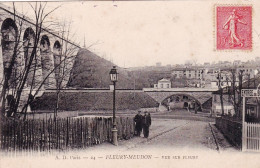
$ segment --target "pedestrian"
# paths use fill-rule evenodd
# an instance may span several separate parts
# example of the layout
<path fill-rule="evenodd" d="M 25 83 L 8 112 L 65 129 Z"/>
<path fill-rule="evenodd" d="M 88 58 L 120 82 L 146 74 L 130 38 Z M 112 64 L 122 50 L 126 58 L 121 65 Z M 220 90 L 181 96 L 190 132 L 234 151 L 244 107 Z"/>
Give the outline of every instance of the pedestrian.
<path fill-rule="evenodd" d="M 138 114 L 136 114 L 135 118 L 134 116 L 135 126 L 135 134 L 136 136 L 140 136 L 142 131 L 142 121 L 143 115 L 142 117 L 141 112 L 139 109 Z"/>
<path fill-rule="evenodd" d="M 149 128 L 151 124 L 151 117 L 149 112 L 148 114 L 146 110 L 145 113 L 143 117 L 143 130 L 144 138 L 148 138 L 149 136 Z"/>

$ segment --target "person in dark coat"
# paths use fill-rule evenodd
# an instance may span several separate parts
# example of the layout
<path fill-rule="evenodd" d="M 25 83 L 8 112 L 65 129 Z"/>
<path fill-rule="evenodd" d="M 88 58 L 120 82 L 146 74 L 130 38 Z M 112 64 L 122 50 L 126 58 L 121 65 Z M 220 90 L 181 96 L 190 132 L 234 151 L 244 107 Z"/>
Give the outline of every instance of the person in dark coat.
<path fill-rule="evenodd" d="M 142 121 L 143 125 L 143 128 L 144 138 L 148 138 L 149 136 L 149 128 L 151 124 L 151 117 L 149 112 L 148 114 L 146 110 L 144 117 L 143 115 L 143 119 Z"/>
<path fill-rule="evenodd" d="M 141 111 L 138 111 L 138 114 L 134 117 L 135 125 L 136 136 L 140 136 L 142 131 L 142 120 L 143 116 L 141 115 Z"/>

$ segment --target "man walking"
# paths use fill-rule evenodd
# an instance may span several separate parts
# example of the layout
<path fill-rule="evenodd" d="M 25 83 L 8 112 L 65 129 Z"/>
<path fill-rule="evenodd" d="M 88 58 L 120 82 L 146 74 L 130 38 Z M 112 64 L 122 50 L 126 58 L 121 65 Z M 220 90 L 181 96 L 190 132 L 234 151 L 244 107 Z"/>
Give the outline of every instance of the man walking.
<path fill-rule="evenodd" d="M 149 128 L 151 124 L 151 118 L 150 114 L 151 113 L 147 114 L 147 111 L 145 111 L 145 115 L 143 117 L 143 128 L 144 138 L 148 138 L 149 136 Z"/>
<path fill-rule="evenodd" d="M 141 135 L 142 129 L 142 121 L 143 115 L 142 117 L 141 112 L 139 109 L 138 113 L 134 118 L 135 123 L 135 127 L 136 135 L 139 136 Z"/>

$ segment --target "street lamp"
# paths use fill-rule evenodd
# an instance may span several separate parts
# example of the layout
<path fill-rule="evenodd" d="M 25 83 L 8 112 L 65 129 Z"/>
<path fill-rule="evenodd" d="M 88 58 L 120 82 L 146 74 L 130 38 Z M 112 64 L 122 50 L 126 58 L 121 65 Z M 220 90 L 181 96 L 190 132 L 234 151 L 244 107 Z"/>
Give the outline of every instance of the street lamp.
<path fill-rule="evenodd" d="M 115 108 L 115 97 L 116 83 L 118 79 L 118 75 L 117 71 L 116 66 L 113 66 L 112 70 L 111 68 L 109 75 L 110 73 L 110 78 L 113 83 L 114 86 L 113 91 L 113 126 L 112 130 L 113 142 L 114 145 L 118 146 L 117 135 L 116 123 Z"/>

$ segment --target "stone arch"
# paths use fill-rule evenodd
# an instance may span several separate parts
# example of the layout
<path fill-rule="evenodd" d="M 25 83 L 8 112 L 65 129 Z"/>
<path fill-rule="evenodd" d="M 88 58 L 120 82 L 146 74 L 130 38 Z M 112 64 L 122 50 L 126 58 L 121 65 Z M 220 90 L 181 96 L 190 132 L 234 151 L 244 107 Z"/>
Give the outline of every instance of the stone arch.
<path fill-rule="evenodd" d="M 62 69 L 61 64 L 60 66 L 62 59 L 62 48 L 60 43 L 57 39 L 57 41 L 55 41 L 53 48 L 53 53 L 54 63 L 54 67 L 56 67 L 55 72 L 55 78 L 57 83 L 58 83 L 60 78 L 60 74 Z"/>
<path fill-rule="evenodd" d="M 25 65 L 29 64 L 28 63 L 28 60 L 32 52 L 34 46 L 35 38 L 35 33 L 33 29 L 29 27 L 29 28 L 26 29 L 24 33 L 23 39 L 24 55 Z"/>
<path fill-rule="evenodd" d="M 188 102 L 184 102 L 184 108 L 185 108 L 189 107 L 189 103 Z"/>
<path fill-rule="evenodd" d="M 53 54 L 50 46 L 51 46 L 49 38 L 47 35 L 43 35 L 41 38 L 40 43 L 40 51 L 41 59 L 42 75 L 44 82 L 44 87 L 46 88 L 50 88 L 54 86 L 55 86 L 55 81 L 50 73 L 53 67 L 54 67 L 53 62 Z"/>
<path fill-rule="evenodd" d="M 30 27 L 26 29 L 24 33 L 23 40 L 24 56 L 24 62 L 25 66 L 27 66 L 29 62 L 29 60 L 33 51 L 34 47 L 35 39 L 35 34 L 34 30 Z M 29 72 L 27 79 L 27 85 L 31 85 L 33 84 L 33 80 L 35 80 L 33 76 L 33 69 L 35 68 L 32 68 L 32 71 Z M 34 59 L 31 67 L 35 67 L 34 66 L 37 62 L 36 63 L 36 59 Z"/>
<path fill-rule="evenodd" d="M 197 106 L 200 112 L 202 109 L 202 105 L 200 101 L 196 98 L 193 96 L 189 94 L 183 93 L 175 93 L 173 94 L 172 94 L 163 99 L 163 101 L 161 103 L 162 105 L 167 106 L 167 107 L 171 105 L 171 102 L 175 102 L 173 103 L 178 104 L 179 108 L 188 108 L 186 107 L 193 108 L 194 110 L 195 106 L 196 103 L 196 108 Z"/>
<path fill-rule="evenodd" d="M 3 73 L 5 77 L 6 74 L 12 70 L 9 69 L 11 61 L 13 57 L 15 46 L 17 44 L 18 28 L 15 22 L 15 21 L 10 18 L 8 18 L 4 20 L 1 27 L 1 31 L 2 39 L 1 38 L 2 50 L 3 68 Z M 12 73 L 10 77 L 9 84 L 10 87 L 14 87 L 18 74 L 19 76 L 17 61 L 18 60 L 17 56 L 16 56 L 12 71 Z"/>

